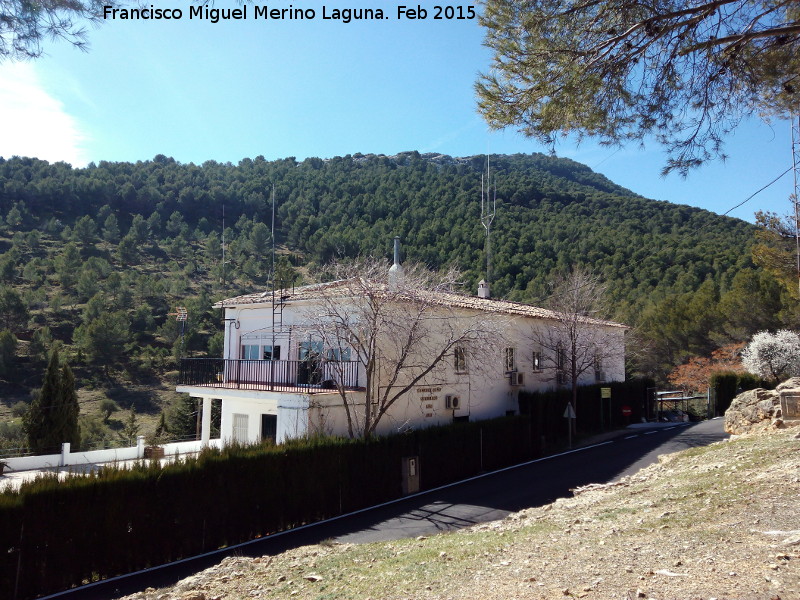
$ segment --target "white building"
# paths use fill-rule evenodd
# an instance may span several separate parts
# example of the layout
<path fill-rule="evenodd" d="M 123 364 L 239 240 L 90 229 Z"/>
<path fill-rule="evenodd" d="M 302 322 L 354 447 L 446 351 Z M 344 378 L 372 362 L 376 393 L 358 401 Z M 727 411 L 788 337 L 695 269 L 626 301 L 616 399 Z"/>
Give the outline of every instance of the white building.
<path fill-rule="evenodd" d="M 364 300 L 348 280 L 230 298 L 214 306 L 225 310 L 224 358 L 182 359 L 178 391 L 203 399 L 203 440 L 209 439 L 211 399 L 222 400 L 221 434 L 222 440 L 248 443 L 270 438 L 278 442 L 313 434 L 348 435 L 348 419 L 360 419 L 365 406 L 368 362 L 356 346 L 352 331 L 336 338 L 320 326 L 332 311 L 347 320 Z M 419 301 L 419 295 L 395 294 L 387 304 L 400 314 L 400 326 L 424 310 L 423 329 L 414 342 L 412 356 L 397 375 L 387 359 L 378 362 L 371 383 L 373 406 L 377 406 L 377 398 L 400 394 L 396 401 L 387 406 L 373 433 L 380 434 L 450 423 L 456 420 L 478 420 L 518 413 L 518 393 L 570 385 L 562 356 L 554 356 L 538 340 L 558 325 L 558 316 L 551 311 L 525 304 L 489 298 L 486 286 L 475 297 L 444 291 L 425 291 L 422 310 L 418 304 L 408 311 L 404 304 Z M 581 373 L 579 384 L 624 380 L 624 337 L 627 327 L 615 322 L 583 319 L 581 324 L 598 339 L 594 365 Z M 378 345 L 402 347 L 405 331 L 379 338 Z M 443 356 L 429 372 L 424 370 L 439 353 Z M 375 285 L 386 292 L 392 283 Z"/>

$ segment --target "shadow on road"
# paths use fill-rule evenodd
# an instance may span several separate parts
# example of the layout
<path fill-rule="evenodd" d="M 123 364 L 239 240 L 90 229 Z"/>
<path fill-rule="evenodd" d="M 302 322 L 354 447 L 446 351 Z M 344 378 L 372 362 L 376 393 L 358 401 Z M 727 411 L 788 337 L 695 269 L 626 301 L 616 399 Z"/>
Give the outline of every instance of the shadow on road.
<path fill-rule="evenodd" d="M 659 455 L 691 447 L 704 446 L 724 438 L 721 420 L 697 424 L 672 426 L 653 430 L 625 431 L 603 436 L 596 444 L 493 473 L 468 481 L 428 492 L 422 495 L 371 511 L 330 531 L 328 537 L 343 542 L 359 543 L 425 535 L 501 518 L 528 507 L 540 506 L 571 495 L 571 490 L 592 483 L 610 482 L 656 461 Z"/>

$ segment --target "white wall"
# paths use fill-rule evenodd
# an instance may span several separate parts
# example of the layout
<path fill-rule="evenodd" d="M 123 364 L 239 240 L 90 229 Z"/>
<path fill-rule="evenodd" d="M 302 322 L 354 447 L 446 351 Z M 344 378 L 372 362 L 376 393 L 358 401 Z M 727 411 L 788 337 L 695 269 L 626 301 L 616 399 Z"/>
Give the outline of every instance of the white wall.
<path fill-rule="evenodd" d="M 69 444 L 63 444 L 64 451 L 60 454 L 29 456 L 4 459 L 10 471 L 24 471 L 109 463 L 119 463 L 124 461 L 139 460 L 144 458 L 144 437 L 140 436 L 137 441 L 137 445 L 131 447 L 107 449 L 91 451 L 80 451 L 72 452 Z M 165 449 L 165 457 L 190 454 L 198 452 L 207 444 L 199 441 L 169 443 L 160 445 Z M 207 445 L 213 447 L 221 447 L 221 439 L 211 439 Z"/>
<path fill-rule="evenodd" d="M 486 343 L 487 348 L 473 348 L 467 354 L 467 373 L 456 373 L 452 354 L 448 355 L 439 366 L 395 403 L 379 425 L 379 434 L 451 423 L 454 416 L 478 421 L 519 411 L 518 392 L 545 390 L 557 387 L 554 361 L 547 349 L 537 347 L 533 328 L 547 328 L 548 322 L 542 319 L 489 313 L 474 310 L 441 308 L 441 315 L 460 319 L 493 321 L 497 331 L 496 339 Z M 278 414 L 278 442 L 312 433 L 347 435 L 347 421 L 345 411 L 338 394 L 289 394 L 232 390 L 225 390 L 222 419 L 223 439 L 233 438 L 233 414 L 248 414 L 248 440 L 260 440 L 261 414 Z M 272 309 L 261 305 L 226 309 L 225 357 L 238 359 L 241 343 L 271 344 Z M 608 381 L 624 381 L 624 327 L 603 327 L 603 343 L 606 350 L 602 369 Z M 515 348 L 517 371 L 525 377 L 523 386 L 511 385 L 505 366 L 504 351 L 507 347 Z M 304 302 L 295 302 L 284 307 L 283 328 L 301 324 Z M 306 338 L 301 329 L 295 329 L 291 346 L 280 340 L 282 360 L 297 360 L 297 344 Z M 455 411 L 445 408 L 445 397 L 454 394 L 461 398 L 461 408 Z M 544 353 L 541 371 L 533 371 L 532 355 L 535 348 Z M 594 369 L 590 368 L 578 378 L 581 385 L 596 383 Z M 355 414 L 363 412 L 363 394 L 354 393 L 349 396 L 357 404 Z M 435 348 L 438 342 L 434 337 L 427 348 Z"/>
<path fill-rule="evenodd" d="M 223 356 L 228 359 L 239 359 L 242 344 L 250 343 L 264 345 L 272 345 L 272 308 L 261 305 L 247 305 L 236 308 L 226 308 L 225 313 L 225 342 Z M 287 343 L 288 338 L 276 331 L 275 344 L 281 346 L 281 360 L 297 360 L 297 345 L 300 340 L 296 331 L 292 333 L 291 346 Z M 295 324 L 295 313 L 293 305 L 289 305 L 284 311 L 282 322 L 282 330 L 287 330 Z M 249 341 L 242 338 L 250 338 Z"/>
<path fill-rule="evenodd" d="M 292 438 L 304 437 L 308 434 L 309 421 L 308 410 L 310 402 L 309 395 L 274 392 L 248 391 L 226 391 L 222 404 L 221 427 L 221 438 L 227 442 L 234 439 L 234 420 L 236 414 L 248 415 L 247 442 L 256 443 L 262 439 L 261 424 L 261 414 L 277 415 L 277 442 L 280 443 Z"/>

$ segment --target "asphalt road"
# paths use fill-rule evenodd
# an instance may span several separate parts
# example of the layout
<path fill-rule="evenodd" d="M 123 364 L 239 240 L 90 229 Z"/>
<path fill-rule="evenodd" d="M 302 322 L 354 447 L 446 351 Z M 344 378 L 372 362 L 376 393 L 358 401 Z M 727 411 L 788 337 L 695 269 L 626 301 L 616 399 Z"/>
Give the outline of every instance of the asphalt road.
<path fill-rule="evenodd" d="M 637 471 L 656 461 L 658 456 L 695 446 L 703 446 L 725 438 L 723 423 L 721 419 L 690 425 L 677 425 L 654 429 L 626 430 L 598 443 L 566 453 L 549 457 L 416 497 L 414 502 L 380 508 L 362 516 L 358 521 L 339 524 L 351 526 L 348 532 L 339 526 L 332 537 L 341 542 L 361 543 L 427 535 L 502 518 L 520 509 L 546 504 L 571 494 L 569 490 L 586 484 L 610 482 Z M 362 526 L 353 528 L 359 521 Z"/>
<path fill-rule="evenodd" d="M 657 456 L 696 446 L 704 446 L 727 437 L 720 419 L 694 424 L 678 424 L 666 427 L 630 429 L 603 436 L 594 444 L 420 494 L 378 507 L 264 538 L 255 542 L 172 564 L 46 597 L 73 600 L 103 600 L 137 592 L 149 587 L 166 586 L 216 563 L 229 554 L 259 556 L 278 553 L 290 548 L 331 539 L 343 542 L 361 543 L 427 535 L 504 517 L 511 512 L 548 503 L 570 494 L 569 490 L 586 484 L 610 482 L 637 471 L 657 460 Z"/>

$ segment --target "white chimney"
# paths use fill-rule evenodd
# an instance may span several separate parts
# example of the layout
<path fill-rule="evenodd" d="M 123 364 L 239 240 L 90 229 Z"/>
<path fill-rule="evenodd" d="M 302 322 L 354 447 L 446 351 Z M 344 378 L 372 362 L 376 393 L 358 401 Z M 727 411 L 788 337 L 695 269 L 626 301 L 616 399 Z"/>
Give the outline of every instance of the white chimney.
<path fill-rule="evenodd" d="M 478 297 L 487 299 L 490 298 L 490 292 L 488 283 L 482 279 L 478 285 Z"/>
<path fill-rule="evenodd" d="M 391 291 L 396 291 L 402 282 L 404 274 L 404 270 L 400 262 L 400 240 L 399 236 L 395 236 L 394 241 L 394 263 L 389 270 L 389 287 Z"/>

